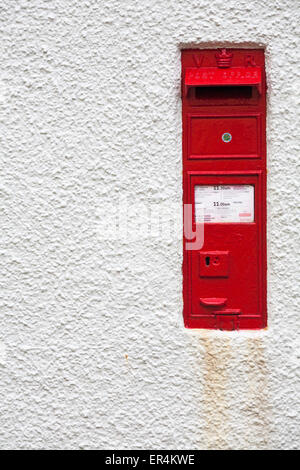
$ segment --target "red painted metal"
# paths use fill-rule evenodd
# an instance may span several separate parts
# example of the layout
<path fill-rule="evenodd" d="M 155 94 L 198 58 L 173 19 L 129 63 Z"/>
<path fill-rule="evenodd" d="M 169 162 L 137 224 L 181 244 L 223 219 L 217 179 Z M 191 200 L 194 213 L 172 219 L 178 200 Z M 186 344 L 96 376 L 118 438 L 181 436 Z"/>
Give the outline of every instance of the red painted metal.
<path fill-rule="evenodd" d="M 185 69 L 184 86 L 185 84 L 185 95 L 187 95 L 190 87 L 201 86 L 227 86 L 231 85 L 240 86 L 256 86 L 261 93 L 261 67 L 248 67 L 244 66 L 242 67 L 232 67 L 228 69 L 221 68 L 204 67 L 198 68 L 194 67 Z"/>
<path fill-rule="evenodd" d="M 259 49 L 232 49 L 224 50 L 182 50 L 182 107 L 183 129 L 183 204 L 191 204 L 193 216 L 192 227 L 196 233 L 195 210 L 195 186 L 224 185 L 251 185 L 254 189 L 254 221 L 245 223 L 204 223 L 204 243 L 202 249 L 186 250 L 186 242 L 192 241 L 184 238 L 183 276 L 184 322 L 187 328 L 234 329 L 261 329 L 267 326 L 266 285 L 266 101 L 266 89 L 264 51 Z M 229 140 L 223 139 L 224 133 L 230 134 Z"/>

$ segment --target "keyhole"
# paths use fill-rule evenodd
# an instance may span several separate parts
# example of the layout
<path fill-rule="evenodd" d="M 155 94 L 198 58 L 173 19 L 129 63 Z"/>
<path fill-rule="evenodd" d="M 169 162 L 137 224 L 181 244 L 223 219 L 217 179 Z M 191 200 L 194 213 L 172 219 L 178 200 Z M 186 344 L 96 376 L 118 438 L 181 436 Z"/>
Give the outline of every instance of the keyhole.
<path fill-rule="evenodd" d="M 206 266 L 209 266 L 210 262 L 210 258 L 208 255 L 205 259 Z"/>

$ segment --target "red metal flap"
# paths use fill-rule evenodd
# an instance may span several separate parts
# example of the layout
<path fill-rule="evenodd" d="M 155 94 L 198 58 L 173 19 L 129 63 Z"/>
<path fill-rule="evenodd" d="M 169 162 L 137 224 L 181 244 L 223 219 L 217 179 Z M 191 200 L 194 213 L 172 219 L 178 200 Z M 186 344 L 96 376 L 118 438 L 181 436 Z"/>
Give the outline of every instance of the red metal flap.
<path fill-rule="evenodd" d="M 185 72 L 185 78 L 184 82 L 185 88 L 185 96 L 187 96 L 189 87 L 204 86 L 256 86 L 261 95 L 261 84 L 262 80 L 261 67 L 233 67 L 226 69 L 211 67 L 193 67 L 191 68 L 187 68 Z"/>
<path fill-rule="evenodd" d="M 227 300 L 227 298 L 200 298 L 200 300 L 201 304 L 209 307 L 222 306 L 226 304 Z"/>

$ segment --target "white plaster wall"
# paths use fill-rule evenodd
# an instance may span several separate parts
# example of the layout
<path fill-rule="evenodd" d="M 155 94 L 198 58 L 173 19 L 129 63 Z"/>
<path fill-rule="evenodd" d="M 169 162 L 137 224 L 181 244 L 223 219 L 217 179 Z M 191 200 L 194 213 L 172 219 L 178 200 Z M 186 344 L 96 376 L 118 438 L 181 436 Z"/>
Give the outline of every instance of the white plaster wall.
<path fill-rule="evenodd" d="M 299 409 L 297 402 L 299 363 L 299 316 L 297 282 L 298 221 L 297 198 L 299 71 L 299 3 L 295 0 L 142 0 L 66 1 L 19 0 L 2 2 L 0 18 L 0 100 L 1 208 L 0 447 L 24 449 L 108 448 L 287 449 L 296 448 L 299 442 Z M 269 329 L 258 333 L 188 332 L 182 327 L 181 243 L 151 237 L 132 242 L 99 239 L 99 208 L 108 214 L 110 201 L 117 203 L 120 194 L 126 195 L 131 204 L 137 201 L 147 204 L 181 202 L 181 142 L 180 47 L 224 45 L 266 47 L 268 84 L 268 281 Z"/>

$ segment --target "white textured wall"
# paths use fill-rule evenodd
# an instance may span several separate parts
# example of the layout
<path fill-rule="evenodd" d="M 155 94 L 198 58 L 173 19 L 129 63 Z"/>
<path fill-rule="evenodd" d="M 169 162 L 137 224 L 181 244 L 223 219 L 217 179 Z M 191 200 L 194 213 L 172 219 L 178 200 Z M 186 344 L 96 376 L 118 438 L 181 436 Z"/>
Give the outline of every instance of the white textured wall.
<path fill-rule="evenodd" d="M 296 0 L 138 0 L 114 1 L 21 0 L 2 2 L 0 20 L 1 255 L 0 400 L 0 448 L 182 448 L 283 448 L 295 448 L 299 442 L 299 412 L 297 408 L 299 315 L 296 279 L 298 234 L 296 205 L 299 123 L 296 106 L 299 99 L 299 43 L 297 39 L 299 4 Z M 180 47 L 213 47 L 223 45 L 266 47 L 268 86 L 268 281 L 269 329 L 258 333 L 188 333 L 181 324 L 181 244 L 149 238 L 134 242 L 98 240 L 99 208 L 109 210 L 109 201 L 117 201 L 121 191 L 132 202 L 181 202 L 181 142 Z"/>

